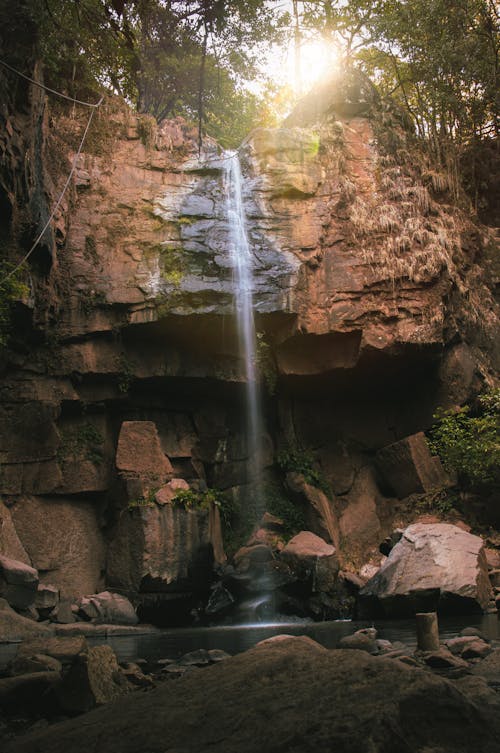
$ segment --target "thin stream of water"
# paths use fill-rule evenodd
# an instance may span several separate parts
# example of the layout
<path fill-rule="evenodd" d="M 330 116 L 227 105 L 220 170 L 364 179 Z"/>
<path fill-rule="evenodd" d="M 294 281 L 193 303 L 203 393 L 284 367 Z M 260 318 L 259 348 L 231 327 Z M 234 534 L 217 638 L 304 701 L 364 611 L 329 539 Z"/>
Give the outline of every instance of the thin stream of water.
<path fill-rule="evenodd" d="M 243 178 L 238 153 L 228 153 L 224 163 L 224 186 L 226 198 L 226 210 L 228 225 L 229 245 L 234 271 L 236 316 L 241 355 L 245 365 L 246 393 L 246 434 L 249 464 L 256 481 L 257 511 L 263 503 L 259 482 L 261 463 L 262 413 L 260 402 L 257 368 L 255 323 L 253 309 L 253 260 L 247 232 L 247 221 L 243 198 Z"/>

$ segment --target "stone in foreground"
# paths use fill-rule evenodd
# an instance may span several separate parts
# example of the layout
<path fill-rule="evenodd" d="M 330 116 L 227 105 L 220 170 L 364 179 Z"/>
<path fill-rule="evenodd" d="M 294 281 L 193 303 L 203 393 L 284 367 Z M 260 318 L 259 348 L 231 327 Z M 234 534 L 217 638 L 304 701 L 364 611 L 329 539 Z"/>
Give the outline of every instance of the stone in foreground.
<path fill-rule="evenodd" d="M 360 615 L 364 617 L 378 616 L 387 617 L 413 616 L 416 612 L 463 613 L 479 612 L 486 610 L 492 597 L 482 539 L 464 531 L 454 525 L 442 523 L 434 524 L 417 523 L 408 527 L 402 537 L 378 572 L 359 592 Z"/>
<path fill-rule="evenodd" d="M 362 651 L 324 650 L 299 638 L 283 637 L 204 669 L 188 672 L 173 682 L 166 682 L 150 692 L 116 700 L 113 704 L 18 740 L 7 747 L 6 753 L 89 753 L 138 753 L 168 751 L 207 753 L 333 753 L 420 753 L 434 751 L 441 753 L 493 753 L 498 750 L 499 704 L 492 699 L 491 714 L 470 700 L 447 680 L 422 669 L 405 666 L 401 662 L 369 655 Z"/>

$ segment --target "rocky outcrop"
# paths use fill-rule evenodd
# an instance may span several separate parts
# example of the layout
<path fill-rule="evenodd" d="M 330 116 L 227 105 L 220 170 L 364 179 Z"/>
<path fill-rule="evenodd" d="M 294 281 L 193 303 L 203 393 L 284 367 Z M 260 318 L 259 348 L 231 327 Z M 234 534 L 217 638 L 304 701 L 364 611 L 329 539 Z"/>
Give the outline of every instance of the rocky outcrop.
<path fill-rule="evenodd" d="M 378 615 L 388 617 L 410 616 L 416 612 L 463 613 L 470 611 L 484 611 L 489 607 L 493 595 L 488 575 L 482 539 L 464 531 L 456 526 L 442 523 L 432 524 L 417 523 L 408 527 L 378 572 L 359 592 L 360 613 L 365 616 Z"/>
<path fill-rule="evenodd" d="M 379 450 L 376 456 L 377 466 L 398 497 L 403 498 L 413 493 L 429 492 L 444 487 L 450 483 L 438 457 L 431 456 L 424 434 L 420 433 L 403 439 Z"/>
<path fill-rule="evenodd" d="M 94 122 L 71 185 L 51 228 L 31 260 L 29 300 L 18 303 L 15 350 L 6 355 L 0 398 L 0 491 L 9 505 L 0 507 L 0 553 L 38 569 L 41 582 L 59 589 L 63 601 L 115 587 L 161 599 L 191 590 L 195 571 L 206 585 L 212 548 L 219 563 L 224 561 L 218 510 L 174 510 L 169 501 L 175 478 L 195 490 L 216 487 L 243 509 L 249 508 L 256 494 L 242 406 L 245 373 L 235 330 L 233 269 L 228 240 L 224 153 L 208 139 L 199 155 L 195 130 L 179 118 L 145 132 L 145 121 L 114 98 L 107 99 Z M 289 444 L 311 448 L 336 498 L 305 482 L 291 493 L 306 510 L 307 527 L 333 542 L 340 556 L 358 566 L 376 553 L 378 544 L 393 528 L 393 495 L 404 496 L 443 479 L 422 471 L 413 438 L 430 425 L 436 405 L 467 401 L 491 380 L 492 337 L 498 320 L 483 262 L 488 250 L 482 232 L 454 202 L 452 187 L 416 152 L 394 115 L 377 107 L 365 86 L 337 83 L 323 89 L 316 104 L 299 107 L 280 129 L 257 129 L 239 149 L 254 271 L 253 297 L 258 333 L 257 365 L 275 392 L 267 397 L 263 459 L 265 481 L 277 482 L 273 448 Z M 76 131 L 84 126 L 84 115 L 50 111 L 37 89 L 30 103 L 36 130 L 11 112 L 9 130 L 0 135 L 0 211 L 6 216 L 12 247 L 26 247 L 25 227 L 36 229 L 65 181 Z M 376 452 L 386 485 L 375 475 Z M 390 460 L 388 447 L 399 447 L 397 461 Z M 30 153 L 29 165 L 15 155 Z"/>

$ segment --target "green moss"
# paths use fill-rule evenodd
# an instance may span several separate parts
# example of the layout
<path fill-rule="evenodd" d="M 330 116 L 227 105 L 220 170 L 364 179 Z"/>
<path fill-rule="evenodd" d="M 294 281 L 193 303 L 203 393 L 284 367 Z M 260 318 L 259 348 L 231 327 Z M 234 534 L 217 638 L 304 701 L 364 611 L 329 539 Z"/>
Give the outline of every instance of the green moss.
<path fill-rule="evenodd" d="M 150 115 L 144 114 L 137 117 L 137 129 L 140 140 L 147 149 L 151 149 L 155 144 L 157 132 L 157 123 L 154 117 Z"/>
<path fill-rule="evenodd" d="M 116 360 L 116 367 L 118 372 L 117 383 L 119 391 L 124 394 L 128 392 L 131 384 L 135 377 L 135 370 L 136 366 L 135 362 L 127 357 L 123 352 Z"/>
<path fill-rule="evenodd" d="M 263 377 L 268 390 L 271 395 L 275 394 L 278 374 L 271 346 L 266 340 L 265 332 L 256 332 L 256 365 L 259 372 Z"/>
<path fill-rule="evenodd" d="M 9 338 L 11 331 L 11 324 L 13 309 L 16 301 L 26 298 L 29 294 L 29 287 L 24 281 L 25 271 L 22 267 L 9 277 L 5 277 L 14 269 L 13 264 L 3 261 L 0 264 L 0 347 L 5 347 Z"/>
<path fill-rule="evenodd" d="M 128 509 L 132 510 L 138 508 L 153 507 L 155 504 L 155 496 L 158 489 L 154 488 L 149 490 L 146 495 L 135 499 L 129 500 L 128 505 Z"/>
<path fill-rule="evenodd" d="M 329 497 L 332 493 L 330 486 L 318 467 L 311 452 L 297 446 L 291 446 L 277 454 L 277 463 L 284 473 L 293 472 L 303 475 L 307 483 L 320 489 Z"/>
<path fill-rule="evenodd" d="M 57 455 L 59 461 L 63 464 L 69 460 L 87 460 L 97 465 L 103 461 L 103 450 L 104 438 L 95 425 L 89 422 L 87 422 L 77 427 L 62 432 L 60 444 Z"/>

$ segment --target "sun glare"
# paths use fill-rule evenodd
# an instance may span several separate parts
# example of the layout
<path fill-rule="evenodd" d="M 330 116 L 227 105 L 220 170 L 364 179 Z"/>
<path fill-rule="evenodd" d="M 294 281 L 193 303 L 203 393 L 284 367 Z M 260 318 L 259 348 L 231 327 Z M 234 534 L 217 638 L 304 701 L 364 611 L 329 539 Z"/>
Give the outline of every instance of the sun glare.
<path fill-rule="evenodd" d="M 278 84 L 288 84 L 297 96 L 304 95 L 321 79 L 326 77 L 335 71 L 339 64 L 339 52 L 335 45 L 322 40 L 310 41 L 304 40 L 300 45 L 298 55 L 294 44 L 286 48 L 277 50 L 268 60 L 266 73 Z"/>

